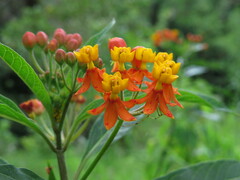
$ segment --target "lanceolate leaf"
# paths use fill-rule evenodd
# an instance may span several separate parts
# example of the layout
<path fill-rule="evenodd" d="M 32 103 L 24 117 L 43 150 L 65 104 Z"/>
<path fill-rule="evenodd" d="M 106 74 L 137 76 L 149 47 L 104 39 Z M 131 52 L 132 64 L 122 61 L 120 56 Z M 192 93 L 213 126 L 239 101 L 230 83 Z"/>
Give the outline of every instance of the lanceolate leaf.
<path fill-rule="evenodd" d="M 16 111 L 5 104 L 1 104 L 0 102 L 0 117 L 1 117 L 12 120 L 16 122 L 20 123 L 28 127 L 29 127 L 35 131 L 39 133 L 41 132 L 41 131 L 37 125 L 35 124 L 33 120 L 28 118 L 22 113 Z"/>
<path fill-rule="evenodd" d="M 6 162 L 2 160 L 0 160 L 0 179 L 3 180 L 42 180 L 44 179 L 40 177 L 31 171 L 27 169 L 21 168 L 16 168 L 15 166 L 11 165 Z"/>
<path fill-rule="evenodd" d="M 99 44 L 102 39 L 106 34 L 114 25 L 116 21 L 115 20 L 114 18 L 105 28 L 96 34 L 89 38 L 89 40 L 85 43 L 83 44 L 88 45 L 92 45 Z"/>
<path fill-rule="evenodd" d="M 51 114 L 52 112 L 51 102 L 50 97 L 48 93 L 43 84 L 33 69 L 19 54 L 7 46 L 0 43 L 0 57 L 4 62 L 8 64 L 8 65 L 24 82 L 44 105 L 48 112 Z"/>
<path fill-rule="evenodd" d="M 179 90 L 179 91 L 181 94 L 182 95 L 177 97 L 177 98 L 179 101 L 190 102 L 198 103 L 199 104 L 208 106 L 212 108 L 223 108 L 224 106 L 223 104 L 214 98 L 209 96 L 194 92 L 187 91 L 183 90 Z"/>
<path fill-rule="evenodd" d="M 235 178 L 240 177 L 240 163 L 239 161 L 229 160 L 221 160 L 219 161 L 202 163 L 185 168 L 172 172 L 167 175 L 160 177 L 154 180 L 229 180 Z"/>
<path fill-rule="evenodd" d="M 9 107 L 16 111 L 20 113 L 22 113 L 22 112 L 18 106 L 11 100 L 4 96 L 0 94 L 0 103 L 8 105 Z"/>

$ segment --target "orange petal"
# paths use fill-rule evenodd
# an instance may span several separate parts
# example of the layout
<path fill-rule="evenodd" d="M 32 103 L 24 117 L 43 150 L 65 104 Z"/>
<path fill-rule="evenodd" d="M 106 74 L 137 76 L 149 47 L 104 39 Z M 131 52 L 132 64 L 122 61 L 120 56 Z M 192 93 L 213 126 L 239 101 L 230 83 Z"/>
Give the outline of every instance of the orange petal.
<path fill-rule="evenodd" d="M 176 90 L 174 90 L 174 87 L 173 89 L 172 84 L 163 84 L 163 95 L 166 102 L 166 103 L 171 105 L 172 106 L 176 105 L 182 108 L 183 108 L 183 107 L 176 98 L 174 94 L 176 94 Z M 171 103 L 171 101 L 173 101 L 176 103 Z"/>
<path fill-rule="evenodd" d="M 144 97 L 139 99 L 135 99 L 136 104 L 141 104 L 145 102 L 149 99 L 150 96 L 151 98 L 152 92 L 150 92 Z"/>
<path fill-rule="evenodd" d="M 81 94 L 85 92 L 89 89 L 91 81 L 89 74 L 89 72 L 87 71 L 83 79 L 84 80 L 81 80 L 83 83 L 79 90 L 75 93 L 77 94 Z"/>
<path fill-rule="evenodd" d="M 95 68 L 91 70 L 91 77 L 90 75 L 91 79 L 92 85 L 96 91 L 97 90 L 99 92 L 104 92 L 103 88 L 102 87 L 102 82 L 103 78 L 101 77 L 101 73 L 102 73 L 100 69 L 96 68 Z"/>
<path fill-rule="evenodd" d="M 104 102 L 103 104 L 98 107 L 94 109 L 88 110 L 88 114 L 89 113 L 93 115 L 97 115 L 101 113 L 102 111 L 103 113 L 103 111 L 106 107 L 108 104 L 108 102 Z"/>
<path fill-rule="evenodd" d="M 125 107 L 130 108 L 131 108 L 136 104 L 136 100 L 134 99 L 132 99 L 128 101 L 122 101 L 122 103 Z"/>
<path fill-rule="evenodd" d="M 158 96 L 156 92 L 153 92 L 149 97 L 144 107 L 144 111 L 143 109 L 144 114 L 150 114 L 154 113 L 157 108 L 158 102 L 159 104 Z"/>
<path fill-rule="evenodd" d="M 167 116 L 171 118 L 174 118 L 173 114 L 171 112 L 168 108 L 166 104 L 166 102 L 163 96 L 163 94 L 159 94 L 158 97 L 159 95 L 159 100 L 160 104 L 159 107 L 162 113 Z"/>
<path fill-rule="evenodd" d="M 77 78 L 77 82 L 82 83 L 84 79 L 85 78 Z"/>
<path fill-rule="evenodd" d="M 129 113 L 126 109 L 124 105 L 122 103 L 120 99 L 118 99 L 115 104 L 118 115 L 122 120 L 127 121 L 133 121 L 137 119 Z"/>
<path fill-rule="evenodd" d="M 111 129 L 115 124 L 117 121 L 118 115 L 114 102 L 109 102 L 107 106 L 106 105 L 106 110 L 104 116 L 104 124 L 107 130 Z"/>

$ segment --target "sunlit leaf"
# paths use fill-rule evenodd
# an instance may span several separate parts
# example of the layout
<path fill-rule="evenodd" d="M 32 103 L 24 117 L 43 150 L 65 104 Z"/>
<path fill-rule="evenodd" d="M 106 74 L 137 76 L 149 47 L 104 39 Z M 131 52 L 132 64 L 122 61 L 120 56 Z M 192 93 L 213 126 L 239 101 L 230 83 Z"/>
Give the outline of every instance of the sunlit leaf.
<path fill-rule="evenodd" d="M 96 34 L 89 38 L 89 40 L 85 43 L 83 44 L 88 45 L 92 45 L 92 46 L 96 44 L 99 44 L 100 42 L 103 38 L 109 31 L 114 25 L 116 22 L 114 18 L 105 28 Z"/>
<path fill-rule="evenodd" d="M 16 52 L 7 46 L 0 43 L 0 57 L 23 81 L 30 89 L 36 96 L 44 105 L 47 110 L 50 114 L 52 113 L 51 102 L 50 97 L 42 82 L 31 66 Z"/>
<path fill-rule="evenodd" d="M 160 177 L 154 180 L 231 180 L 229 179 L 240 177 L 240 163 L 239 161 L 229 160 L 221 160 L 219 161 L 202 163 L 184 168 L 170 173 L 164 176 Z"/>
<path fill-rule="evenodd" d="M 31 171 L 27 169 L 23 168 L 16 168 L 15 166 L 11 165 L 6 162 L 2 160 L 0 160 L 0 179 L 3 180 L 42 180 L 44 179 L 40 177 Z"/>

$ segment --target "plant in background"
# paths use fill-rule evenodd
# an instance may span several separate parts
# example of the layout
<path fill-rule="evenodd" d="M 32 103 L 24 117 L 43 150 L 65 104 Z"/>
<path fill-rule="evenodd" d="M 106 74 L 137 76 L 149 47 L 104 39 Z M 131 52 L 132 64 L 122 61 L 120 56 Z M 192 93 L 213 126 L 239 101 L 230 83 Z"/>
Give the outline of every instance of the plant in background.
<path fill-rule="evenodd" d="M 56 155 L 59 168 L 60 179 L 65 180 L 69 179 L 64 153 L 68 150 L 70 144 L 80 136 L 87 128 L 92 119 L 92 115 L 99 115 L 91 129 L 92 135 L 88 145 L 73 179 L 87 179 L 90 174 L 101 158 L 113 141 L 122 137 L 121 130 L 125 128 L 124 124 L 132 125 L 156 112 L 159 118 L 162 114 L 174 119 L 174 117 L 168 106 L 176 106 L 183 107 L 176 98 L 175 95 L 181 93 L 171 84 L 180 77 L 177 74 L 181 64 L 174 61 L 172 53 L 159 52 L 155 52 L 151 49 L 140 46 L 134 48 L 128 47 L 124 39 L 116 37 L 109 40 L 108 46 L 112 60 L 114 64 L 112 70 L 113 74 L 108 73 L 106 69 L 102 68 L 103 64 L 107 60 L 102 60 L 99 55 L 100 40 L 110 29 L 114 25 L 114 20 L 108 25 L 102 31 L 92 37 L 83 46 L 81 35 L 77 33 L 73 34 L 67 34 L 64 30 L 60 28 L 55 31 L 52 39 L 49 39 L 48 35 L 41 31 L 36 34 L 27 31 L 22 38 L 24 46 L 28 49 L 30 55 L 32 67 L 23 58 L 10 48 L 2 44 L 0 46 L 0 56 L 24 82 L 32 91 L 37 98 L 23 102 L 20 106 L 26 113 L 25 115 L 12 100 L 0 95 L 0 116 L 20 123 L 32 129 L 41 136 Z M 6 172 L 5 175 L 14 178 L 22 178 L 43 179 L 26 169 L 20 169 L 10 166 L 12 171 L 17 171 L 16 176 Z M 84 93 L 88 91 L 91 85 L 101 97 L 89 103 L 83 108 L 79 108 L 79 104 L 85 103 Z M 49 179 L 56 179 L 49 165 L 48 171 Z M 42 59 L 35 57 L 35 51 L 41 50 Z M 4 168 L 7 163 L 1 160 L 0 169 Z M 187 99 L 192 101 L 190 92 Z M 100 148 L 99 152 L 95 155 L 96 149 Z M 104 124 L 105 128 L 103 130 L 101 124 Z M 93 161 L 89 162 L 91 157 L 93 157 Z M 131 68 L 125 68 L 131 64 Z M 37 75 L 33 68 L 38 72 Z M 103 111 L 104 115 L 100 115 Z"/>

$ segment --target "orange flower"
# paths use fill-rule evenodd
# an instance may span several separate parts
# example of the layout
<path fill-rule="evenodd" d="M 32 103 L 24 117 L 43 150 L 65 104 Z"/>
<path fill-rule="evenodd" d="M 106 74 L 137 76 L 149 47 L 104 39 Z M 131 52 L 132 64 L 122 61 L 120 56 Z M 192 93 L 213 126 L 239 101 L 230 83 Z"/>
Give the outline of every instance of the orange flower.
<path fill-rule="evenodd" d="M 122 80 L 121 75 L 118 71 L 113 75 L 109 75 L 106 73 L 103 74 L 103 77 L 102 86 L 105 92 L 104 95 L 104 103 L 98 107 L 87 112 L 93 115 L 97 115 L 104 111 L 105 109 L 104 118 L 104 124 L 107 130 L 111 129 L 114 126 L 117 121 L 118 117 L 125 121 L 133 121 L 137 119 L 129 113 L 127 109 L 132 107 L 136 104 L 134 100 L 127 101 L 123 101 L 119 98 L 118 94 L 125 89 L 126 89 L 128 83 L 128 79 L 123 79 Z"/>
<path fill-rule="evenodd" d="M 151 114 L 156 111 L 158 107 L 163 114 L 171 118 L 175 118 L 174 117 L 170 110 L 169 110 L 167 105 L 183 107 L 178 101 L 175 96 L 175 94 L 180 94 L 175 87 L 174 89 L 172 85 L 172 84 L 178 77 L 176 74 L 178 71 L 180 67 L 180 63 L 176 63 L 172 61 L 172 57 L 171 53 L 169 58 L 167 54 L 159 54 L 155 57 L 158 57 L 154 64 L 152 75 L 155 81 L 151 82 L 146 82 L 148 88 L 144 90 L 143 91 L 148 94 L 144 97 L 136 100 L 136 103 L 139 104 L 146 102 L 144 106 L 143 112 L 146 114 Z"/>
<path fill-rule="evenodd" d="M 141 84 L 144 77 L 145 76 L 149 78 L 150 79 L 152 79 L 152 76 L 150 72 L 148 72 L 146 65 L 146 63 L 150 63 L 154 62 L 154 59 L 156 55 L 156 53 L 152 51 L 153 50 L 149 48 L 145 48 L 141 46 L 136 46 L 138 47 L 133 48 L 133 51 L 135 51 L 135 55 L 133 61 L 131 62 L 132 64 L 132 68 L 127 71 L 137 84 Z"/>
<path fill-rule="evenodd" d="M 162 29 L 164 30 L 159 30 L 155 32 L 152 36 L 152 39 L 155 46 L 160 46 L 162 42 L 167 41 L 179 42 L 179 31 L 176 29 Z"/>
<path fill-rule="evenodd" d="M 114 61 L 114 66 L 112 70 L 112 72 L 116 72 L 117 71 L 121 73 L 122 77 L 122 78 L 126 78 L 129 79 L 127 89 L 130 91 L 139 91 L 142 90 L 138 88 L 134 83 L 133 75 L 132 77 L 125 68 L 125 67 L 124 63 L 128 62 L 132 62 L 132 61 L 134 57 L 135 52 L 130 50 L 132 49 L 129 47 L 118 47 L 114 46 L 114 48 L 110 50 L 112 60 Z"/>
<path fill-rule="evenodd" d="M 92 46 L 94 47 L 87 45 L 89 46 L 84 46 L 84 47 L 77 51 L 74 51 L 74 53 L 79 63 L 86 63 L 87 65 L 87 69 L 84 77 L 82 78 L 78 78 L 78 82 L 81 83 L 83 83 L 81 87 L 77 92 L 77 94 L 80 94 L 86 92 L 89 88 L 91 83 L 96 90 L 100 92 L 104 92 L 102 88 L 101 82 L 103 78 L 102 77 L 102 76 L 105 71 L 105 69 L 99 70 L 101 69 L 96 68 L 93 62 L 99 59 L 98 54 L 98 45 Z"/>

